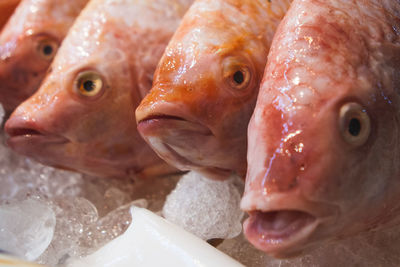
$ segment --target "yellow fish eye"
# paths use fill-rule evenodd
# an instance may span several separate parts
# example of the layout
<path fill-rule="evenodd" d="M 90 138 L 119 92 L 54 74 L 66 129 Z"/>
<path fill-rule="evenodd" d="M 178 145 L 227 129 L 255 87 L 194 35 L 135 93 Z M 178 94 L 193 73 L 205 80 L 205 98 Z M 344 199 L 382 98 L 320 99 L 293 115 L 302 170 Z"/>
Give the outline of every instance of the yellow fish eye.
<path fill-rule="evenodd" d="M 57 41 L 54 40 L 50 38 L 43 38 L 38 41 L 37 47 L 37 51 L 40 57 L 41 57 L 46 60 L 52 60 L 57 52 L 59 46 Z"/>
<path fill-rule="evenodd" d="M 350 102 L 343 105 L 340 110 L 339 117 L 339 123 L 341 134 L 345 141 L 351 145 L 356 146 L 361 146 L 367 141 L 371 131 L 371 124 L 370 119 L 365 109 L 359 104 L 354 102 Z"/>
<path fill-rule="evenodd" d="M 231 88 L 235 90 L 236 91 L 240 91 L 246 89 L 249 85 L 251 83 L 252 77 L 251 73 L 250 68 L 245 65 L 240 61 L 236 59 L 233 59 L 229 58 L 224 62 L 223 69 L 223 75 L 224 79 L 229 86 Z"/>
<path fill-rule="evenodd" d="M 103 86 L 103 81 L 101 76 L 97 72 L 91 71 L 86 71 L 81 73 L 80 73 L 77 78 L 75 87 L 77 92 L 81 95 L 87 97 L 93 97 L 98 95 L 102 92 Z"/>

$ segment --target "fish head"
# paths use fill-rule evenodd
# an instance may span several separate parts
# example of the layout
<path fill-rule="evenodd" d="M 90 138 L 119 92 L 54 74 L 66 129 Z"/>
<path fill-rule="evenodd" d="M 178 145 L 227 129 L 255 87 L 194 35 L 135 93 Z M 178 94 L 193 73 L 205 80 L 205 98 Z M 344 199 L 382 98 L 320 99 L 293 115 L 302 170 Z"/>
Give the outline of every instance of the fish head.
<path fill-rule="evenodd" d="M 48 32 L 42 31 L 36 33 L 29 31 L 18 36 L 13 36 L 10 38 L 0 39 L 0 101 L 4 106 L 5 109 L 9 112 L 16 108 L 21 102 L 31 96 L 39 86 L 46 73 L 49 66 L 57 51 L 61 41 L 58 36 Z"/>
<path fill-rule="evenodd" d="M 138 105 L 141 97 L 137 89 L 133 65 L 135 61 L 127 53 L 135 44 L 123 33 L 127 30 L 117 21 L 103 19 L 105 15 L 102 10 L 93 12 L 94 4 L 77 21 L 64 41 L 40 89 L 30 98 L 17 108 L 5 125 L 5 129 L 10 137 L 8 141 L 9 146 L 20 153 L 32 157 L 45 164 L 61 168 L 76 170 L 85 173 L 108 177 L 130 176 L 142 172 L 142 168 L 154 160 L 155 156 L 138 134 L 132 107 Z"/>
<path fill-rule="evenodd" d="M 226 179 L 232 172 L 244 176 L 246 168 L 246 129 L 254 107 L 259 84 L 265 64 L 268 48 L 249 28 L 230 19 L 235 16 L 243 16 L 232 11 L 232 7 L 226 7 L 229 18 L 223 16 L 218 12 L 200 8 L 205 1 L 198 1 L 191 7 L 167 48 L 155 73 L 153 86 L 149 94 L 145 97 L 136 111 L 139 132 L 161 158 L 182 170 L 195 170 L 213 179 Z"/>
<path fill-rule="evenodd" d="M 274 40 L 254 113 L 249 125 L 248 167 L 245 192 L 240 207 L 251 215 L 244 224 L 245 236 L 256 247 L 275 257 L 290 257 L 314 248 L 327 240 L 340 239 L 395 223 L 399 208 L 398 202 L 400 189 L 398 160 L 399 150 L 399 101 L 398 56 L 399 46 L 384 40 L 372 50 L 363 30 L 354 34 L 352 23 L 344 24 L 328 17 L 329 11 L 322 9 L 322 16 L 311 3 L 309 7 L 301 8 L 302 15 L 288 14 Z M 315 12 L 316 19 L 310 17 L 304 10 Z M 299 4 L 292 7 L 299 12 Z M 324 25 L 322 32 L 316 25 Z M 378 23 L 377 27 L 389 29 Z M 296 24 L 297 20 L 306 22 Z"/>
<path fill-rule="evenodd" d="M 46 0 L 36 1 L 22 1 L 0 34 L 0 101 L 9 114 L 21 103 L 33 94 L 39 87 L 59 47 L 69 28 L 81 10 L 86 5 L 87 0 L 77 0 L 69 1 L 68 4 L 61 0 L 50 1 Z"/>

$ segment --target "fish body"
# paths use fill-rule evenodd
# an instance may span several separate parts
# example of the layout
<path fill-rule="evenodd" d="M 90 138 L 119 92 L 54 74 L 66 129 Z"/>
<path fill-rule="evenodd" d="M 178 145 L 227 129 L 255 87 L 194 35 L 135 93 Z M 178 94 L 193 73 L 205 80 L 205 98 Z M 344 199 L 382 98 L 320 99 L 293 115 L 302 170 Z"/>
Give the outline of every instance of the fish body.
<path fill-rule="evenodd" d="M 20 0 L 2 0 L 0 3 L 0 30 L 2 29 L 5 24 L 6 24 L 9 18 L 13 13 L 15 9 L 20 2 Z"/>
<path fill-rule="evenodd" d="M 8 143 L 16 151 L 34 158 L 48 165 L 76 170 L 85 173 L 108 177 L 117 177 L 136 176 L 145 177 L 166 174 L 177 171 L 159 158 L 141 138 L 136 128 L 134 111 L 143 97 L 150 89 L 155 68 L 168 42 L 192 1 L 188 0 L 155 0 L 151 1 L 129 0 L 92 0 L 82 12 L 66 37 L 39 91 L 18 107 L 4 127 L 10 136 Z"/>
<path fill-rule="evenodd" d="M 158 154 L 163 159 L 182 170 L 195 170 L 212 179 L 224 179 L 235 173 L 244 177 L 246 169 L 246 139 L 247 125 L 253 111 L 259 86 L 265 66 L 271 41 L 277 26 L 288 8 L 291 1 L 238 0 L 197 0 L 189 10 L 167 48 L 156 71 L 152 89 L 142 102 L 136 111 L 139 132 Z"/>
<path fill-rule="evenodd" d="M 3 29 L 0 35 L 0 103 L 2 103 L 8 114 L 37 90 L 61 43 L 74 21 L 89 0 L 72 0 L 68 1 L 60 0 L 23 0 L 17 8 L 7 24 Z"/>
<path fill-rule="evenodd" d="M 264 78 L 249 128 L 248 168 L 245 191 L 240 207 L 249 212 L 250 216 L 245 223 L 245 234 L 250 242 L 258 248 L 275 257 L 285 257 L 292 256 L 317 246 L 323 241 L 344 238 L 358 233 L 390 226 L 399 223 L 400 207 L 400 167 L 398 163 L 400 152 L 399 112 L 400 102 L 400 37 L 400 5 L 399 1 L 379 0 L 341 0 L 333 1 L 307 0 L 295 0 L 274 37 Z"/>

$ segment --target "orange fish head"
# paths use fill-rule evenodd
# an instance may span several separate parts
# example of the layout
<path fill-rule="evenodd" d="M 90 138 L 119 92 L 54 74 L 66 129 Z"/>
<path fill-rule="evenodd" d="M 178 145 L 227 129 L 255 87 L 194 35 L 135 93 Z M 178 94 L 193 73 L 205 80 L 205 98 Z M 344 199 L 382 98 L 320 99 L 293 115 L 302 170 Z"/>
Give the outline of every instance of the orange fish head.
<path fill-rule="evenodd" d="M 139 175 L 148 167 L 160 161 L 138 134 L 132 106 L 137 106 L 140 100 L 140 96 L 137 89 L 133 67 L 116 40 L 110 32 L 101 43 L 93 37 L 93 43 L 86 43 L 82 46 L 76 44 L 78 31 L 74 31 L 71 38 L 66 39 L 62 48 L 56 58 L 49 74 L 44 81 L 40 89 L 30 98 L 19 106 L 6 123 L 5 129 L 10 137 L 8 141 L 9 146 L 20 153 L 32 157 L 45 164 L 79 171 L 85 173 L 108 177 L 115 177 Z"/>
<path fill-rule="evenodd" d="M 244 176 L 246 168 L 246 137 L 247 125 L 254 107 L 259 84 L 266 60 L 267 50 L 264 44 L 245 30 L 223 24 L 213 24 L 212 20 L 202 17 L 206 22 L 207 26 L 202 25 L 203 21 L 199 22 L 199 28 L 192 27 L 193 22 L 187 21 L 183 23 L 168 46 L 155 74 L 153 86 L 149 94 L 145 97 L 136 111 L 136 117 L 140 134 L 162 159 L 182 170 L 196 170 L 213 179 L 224 179 L 235 173 Z"/>
<path fill-rule="evenodd" d="M 44 32 L 32 34 L 29 30 L 27 34 L 23 34 L 17 37 L 6 38 L 0 38 L 0 101 L 3 105 L 6 111 L 10 112 L 15 109 L 18 105 L 34 93 L 38 89 L 41 82 L 44 77 L 49 66 L 58 49 L 60 42 L 59 38 Z"/>

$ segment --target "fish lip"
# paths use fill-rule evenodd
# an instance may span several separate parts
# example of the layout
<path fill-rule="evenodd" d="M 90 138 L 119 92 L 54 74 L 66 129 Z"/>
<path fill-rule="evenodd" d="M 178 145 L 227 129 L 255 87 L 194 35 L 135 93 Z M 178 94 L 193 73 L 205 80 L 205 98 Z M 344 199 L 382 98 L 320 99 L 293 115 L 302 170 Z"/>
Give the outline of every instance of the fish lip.
<path fill-rule="evenodd" d="M 184 171 L 193 170 L 203 174 L 208 178 L 216 180 L 223 180 L 228 178 L 232 174 L 232 170 L 214 166 L 205 166 L 192 161 L 180 153 L 174 148 L 176 144 L 172 144 L 167 140 L 171 137 L 178 136 L 180 135 L 176 133 L 180 133 L 184 132 L 184 136 L 191 134 L 208 138 L 214 136 L 214 135 L 211 129 L 198 122 L 192 121 L 174 114 L 178 113 L 170 110 L 169 114 L 163 113 L 156 113 L 150 114 L 138 120 L 138 131 L 146 141 L 158 155 L 170 164 Z M 170 131 L 172 131 L 167 134 L 164 133 Z"/>
<path fill-rule="evenodd" d="M 204 135 L 212 135 L 212 133 L 210 129 L 206 127 L 199 123 L 190 121 L 182 117 L 177 116 L 173 115 L 169 115 L 160 113 L 161 114 L 153 114 L 146 117 L 138 121 L 138 127 L 139 131 L 145 124 L 160 124 L 164 122 L 162 121 L 179 121 L 186 124 L 186 123 L 192 127 L 191 131 Z"/>
<path fill-rule="evenodd" d="M 260 211 L 258 210 L 249 212 L 250 217 L 245 220 L 243 227 L 246 238 L 257 248 L 277 258 L 284 258 L 292 255 L 298 253 L 296 247 L 307 241 L 321 222 L 321 220 L 307 212 L 298 210 L 280 210 Z M 284 216 L 284 214 L 292 214 L 292 217 L 296 216 L 299 218 L 286 222 L 287 226 L 282 229 L 276 230 L 271 227 L 269 229 L 263 226 L 276 224 L 273 218 Z M 271 218 L 273 219 L 267 220 L 265 218 Z"/>
<path fill-rule="evenodd" d="M 301 197 L 291 197 L 290 202 L 284 201 L 291 196 L 288 194 L 283 193 L 263 201 L 259 199 L 255 205 L 247 205 L 249 197 L 244 196 L 240 207 L 250 215 L 244 223 L 244 233 L 246 237 L 255 247 L 276 258 L 286 258 L 300 253 L 311 243 L 313 235 L 319 226 L 330 221 L 334 221 L 338 216 L 340 210 L 338 206 L 324 203 L 319 203 L 306 200 Z M 266 222 L 273 225 L 273 216 L 279 217 L 286 214 L 293 219 L 287 223 L 287 229 L 282 230 L 279 234 L 264 228 L 260 230 L 260 225 L 264 227 L 265 223 L 262 225 L 262 220 L 266 218 Z M 297 220 L 292 218 L 297 216 Z"/>
<path fill-rule="evenodd" d="M 14 149 L 24 144 L 28 144 L 30 146 L 37 144 L 63 144 L 69 142 L 69 140 L 62 136 L 49 133 L 41 129 L 34 123 L 12 118 L 6 122 L 4 129 L 6 133 L 9 137 L 7 139 L 7 145 Z"/>

